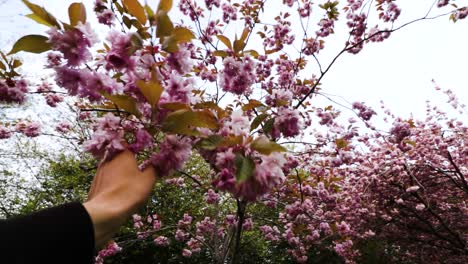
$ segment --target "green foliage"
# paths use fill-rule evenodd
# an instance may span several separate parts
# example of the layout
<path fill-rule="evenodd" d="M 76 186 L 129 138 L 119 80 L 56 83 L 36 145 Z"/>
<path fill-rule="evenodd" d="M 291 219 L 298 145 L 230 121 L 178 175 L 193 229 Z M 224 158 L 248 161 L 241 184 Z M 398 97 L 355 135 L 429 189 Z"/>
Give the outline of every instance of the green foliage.
<path fill-rule="evenodd" d="M 13 54 L 18 52 L 20 51 L 24 51 L 34 53 L 41 53 L 47 51 L 51 49 L 51 45 L 52 44 L 48 43 L 48 39 L 46 36 L 38 35 L 28 35 L 19 39 L 14 45 L 12 49 L 9 53 L 9 54 Z"/>
<path fill-rule="evenodd" d="M 95 161 L 89 158 L 80 159 L 77 157 L 70 157 L 62 154 L 57 160 L 50 161 L 47 167 L 43 169 L 37 177 L 41 183 L 40 188 L 32 190 L 28 195 L 27 201 L 19 213 L 26 214 L 48 207 L 74 201 L 83 201 L 87 198 L 87 193 L 94 175 L 96 166 Z"/>

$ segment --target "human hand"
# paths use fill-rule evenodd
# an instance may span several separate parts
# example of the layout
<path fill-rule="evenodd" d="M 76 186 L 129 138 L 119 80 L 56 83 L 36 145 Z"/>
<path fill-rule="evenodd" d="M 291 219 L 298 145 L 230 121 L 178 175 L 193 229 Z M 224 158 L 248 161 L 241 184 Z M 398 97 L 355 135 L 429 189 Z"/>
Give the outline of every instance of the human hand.
<path fill-rule="evenodd" d="M 134 154 L 128 150 L 126 150 L 115 156 L 111 161 L 105 162 L 100 165 L 94 178 L 88 196 L 88 201 L 83 204 L 90 215 L 93 222 L 95 235 L 96 247 L 98 248 L 106 244 L 119 229 L 122 224 L 144 204 L 150 194 L 156 180 L 156 173 L 153 167 L 149 166 L 143 172 L 139 170 Z"/>

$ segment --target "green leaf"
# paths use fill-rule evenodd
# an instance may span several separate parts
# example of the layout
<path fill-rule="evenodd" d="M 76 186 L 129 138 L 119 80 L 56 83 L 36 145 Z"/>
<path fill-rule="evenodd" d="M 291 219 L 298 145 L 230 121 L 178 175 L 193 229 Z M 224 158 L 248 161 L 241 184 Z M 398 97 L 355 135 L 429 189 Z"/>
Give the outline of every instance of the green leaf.
<path fill-rule="evenodd" d="M 252 150 L 253 149 L 264 155 L 269 155 L 273 152 L 284 152 L 288 150 L 276 142 L 270 141 L 266 136 L 262 136 L 257 138 L 251 143 Z"/>
<path fill-rule="evenodd" d="M 140 90 L 147 100 L 149 104 L 153 107 L 155 107 L 159 101 L 161 95 L 163 91 L 163 87 L 161 86 L 159 82 L 146 82 L 142 80 L 137 80 L 137 85 Z"/>
<path fill-rule="evenodd" d="M 173 3 L 173 1 L 171 0 L 160 0 L 158 8 L 158 11 L 162 10 L 163 11 L 166 13 L 167 13 L 171 10 Z"/>
<path fill-rule="evenodd" d="M 233 49 L 232 46 L 231 42 L 230 41 L 226 36 L 222 35 L 217 35 L 217 38 L 223 43 L 231 50 Z"/>
<path fill-rule="evenodd" d="M 52 44 L 48 43 L 48 39 L 46 36 L 38 35 L 28 35 L 21 38 L 14 44 L 12 49 L 8 54 L 12 54 L 16 53 L 20 51 L 24 51 L 34 53 L 41 53 L 47 51 L 51 49 L 51 45 Z"/>
<path fill-rule="evenodd" d="M 250 131 L 252 131 L 258 127 L 269 115 L 267 114 L 261 114 L 259 115 L 253 120 L 251 124 Z"/>
<path fill-rule="evenodd" d="M 263 127 L 264 134 L 265 133 L 270 133 L 273 128 L 275 120 L 276 119 L 272 118 L 265 122 L 265 123 Z"/>
<path fill-rule="evenodd" d="M 125 6 L 129 13 L 135 17 L 142 25 L 146 24 L 147 20 L 147 19 L 144 7 L 140 4 L 138 0 L 122 0 L 123 5 Z"/>
<path fill-rule="evenodd" d="M 86 21 L 86 10 L 84 5 L 82 4 L 84 3 L 72 3 L 69 7 L 68 12 L 69 14 L 69 18 L 71 26 L 75 26 L 80 22 L 84 24 Z"/>
<path fill-rule="evenodd" d="M 102 93 L 103 96 L 115 104 L 117 107 L 122 109 L 138 117 L 141 116 L 140 112 L 138 111 L 137 104 L 136 100 L 132 97 L 125 95 L 110 95 L 106 93 Z"/>
<path fill-rule="evenodd" d="M 174 30 L 174 27 L 172 22 L 166 12 L 159 12 L 157 16 L 157 25 L 156 36 L 160 38 L 167 37 L 165 36 L 170 36 Z"/>
<path fill-rule="evenodd" d="M 32 16 L 27 16 L 30 18 L 42 24 L 50 26 L 55 26 L 60 29 L 60 25 L 54 16 L 53 16 L 46 10 L 38 5 L 31 3 L 30 2 L 26 0 L 22 0 L 25 5 L 32 11 L 35 16 L 31 17 Z M 37 21 L 40 20 L 41 22 Z"/>
<path fill-rule="evenodd" d="M 5 70 L 6 70 L 6 66 L 0 61 L 0 69 Z"/>
<path fill-rule="evenodd" d="M 236 177 L 237 183 L 241 183 L 247 180 L 254 175 L 253 174 L 255 168 L 255 164 L 252 158 L 243 156 L 242 154 L 237 153 L 235 158 L 236 172 Z"/>
<path fill-rule="evenodd" d="M 201 148 L 207 150 L 215 150 L 223 141 L 224 137 L 223 137 L 219 135 L 212 135 L 205 138 L 204 138 L 197 143 L 196 146 L 196 147 Z"/>

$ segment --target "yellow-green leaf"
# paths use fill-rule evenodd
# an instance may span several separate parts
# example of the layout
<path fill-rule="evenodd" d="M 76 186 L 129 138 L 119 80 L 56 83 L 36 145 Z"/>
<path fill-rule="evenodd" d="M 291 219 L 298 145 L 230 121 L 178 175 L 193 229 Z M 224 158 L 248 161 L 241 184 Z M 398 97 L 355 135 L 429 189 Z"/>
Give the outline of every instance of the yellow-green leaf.
<path fill-rule="evenodd" d="M 33 13 L 31 14 L 29 14 L 25 16 L 35 21 L 40 24 L 50 27 L 54 26 L 53 25 L 39 16 Z"/>
<path fill-rule="evenodd" d="M 71 26 L 75 26 L 80 22 L 84 24 L 86 21 L 86 10 L 84 5 L 82 4 L 84 3 L 72 3 L 69 7 L 68 12 L 69 14 L 69 18 Z"/>
<path fill-rule="evenodd" d="M 42 24 L 51 26 L 55 26 L 60 29 L 60 25 L 54 16 L 53 16 L 46 10 L 38 5 L 31 3 L 30 2 L 26 0 L 22 0 L 23 2 L 35 15 L 34 17 L 40 18 L 41 22 L 40 22 L 36 19 L 30 16 L 27 16 Z"/>
<path fill-rule="evenodd" d="M 244 140 L 243 136 L 226 136 L 228 137 L 224 137 L 223 141 L 219 143 L 219 146 L 222 147 L 230 147 L 242 144 Z"/>
<path fill-rule="evenodd" d="M 251 110 L 258 107 L 263 106 L 265 106 L 260 101 L 256 100 L 249 100 L 249 103 L 242 106 L 242 110 L 245 111 Z"/>
<path fill-rule="evenodd" d="M 163 50 L 167 51 L 168 52 L 174 52 L 178 51 L 178 44 L 181 43 L 185 43 L 190 41 L 195 38 L 195 35 L 188 29 L 183 27 L 179 27 L 174 29 L 171 36 L 167 38 L 166 37 L 162 46 Z"/>
<path fill-rule="evenodd" d="M 158 8 L 158 11 L 162 10 L 163 11 L 166 13 L 167 13 L 171 10 L 173 2 L 172 0 L 160 0 Z"/>
<path fill-rule="evenodd" d="M 244 53 L 248 53 L 255 58 L 256 58 L 260 55 L 257 51 L 253 50 L 246 50 L 248 51 L 244 51 Z"/>
<path fill-rule="evenodd" d="M 247 36 L 248 37 L 250 32 L 249 28 L 245 28 L 243 31 L 243 32 L 240 39 L 242 42 L 246 42 L 244 41 L 247 40 Z"/>
<path fill-rule="evenodd" d="M 213 52 L 213 55 L 216 56 L 224 58 L 228 56 L 228 53 L 225 51 L 219 50 L 217 50 Z"/>
<path fill-rule="evenodd" d="M 204 102 L 198 103 L 195 105 L 194 106 L 195 109 L 210 109 L 216 111 L 217 114 L 220 119 L 224 117 L 225 113 L 225 111 L 214 102 L 212 101 L 207 101 L 209 102 Z"/>
<path fill-rule="evenodd" d="M 231 50 L 232 50 L 232 45 L 230 41 L 226 36 L 222 35 L 217 35 L 217 38 L 223 43 Z"/>
<path fill-rule="evenodd" d="M 157 25 L 156 36 L 160 38 L 167 37 L 165 36 L 170 36 L 174 30 L 174 27 L 172 22 L 167 14 L 167 13 L 161 11 L 161 12 L 158 13 L 157 18 Z"/>
<path fill-rule="evenodd" d="M 173 35 L 175 39 L 178 43 L 183 43 L 188 42 L 195 38 L 195 36 L 192 31 L 187 28 L 183 27 L 177 27 L 179 28 L 175 28 L 173 32 Z"/>
<path fill-rule="evenodd" d="M 186 110 L 189 110 L 190 108 L 187 104 L 174 102 L 175 103 L 167 103 L 161 104 L 161 108 L 163 108 L 169 110 L 174 110 L 172 111 L 184 109 Z"/>
<path fill-rule="evenodd" d="M 13 68 L 17 68 L 21 66 L 22 64 L 22 62 L 20 60 L 17 59 L 13 60 L 12 67 Z"/>
<path fill-rule="evenodd" d="M 186 135 L 191 135 L 193 132 L 194 125 L 196 122 L 196 117 L 193 111 L 189 109 L 182 109 L 171 113 L 167 115 L 166 119 L 162 122 L 162 129 L 166 132 L 179 134 Z"/>
<path fill-rule="evenodd" d="M 234 43 L 234 52 L 237 53 L 241 52 L 245 48 L 246 44 L 244 41 L 240 40 L 235 40 Z"/>
<path fill-rule="evenodd" d="M 156 106 L 159 101 L 161 95 L 163 91 L 163 89 L 159 82 L 146 82 L 142 80 L 137 80 L 137 85 L 142 93 L 145 97 L 152 107 Z"/>
<path fill-rule="evenodd" d="M 147 4 L 145 4 L 144 8 L 147 14 L 147 16 L 151 25 L 154 25 L 155 21 L 155 14 L 151 7 Z"/>
<path fill-rule="evenodd" d="M 132 27 L 132 23 L 131 19 L 127 16 L 123 15 L 125 16 L 122 16 L 122 20 L 126 27 L 130 29 Z"/>
<path fill-rule="evenodd" d="M 190 109 L 182 109 L 171 113 L 167 115 L 166 119 L 163 122 L 162 127 L 165 132 L 175 133 L 180 134 L 188 135 L 188 134 L 192 135 L 195 127 L 213 128 L 217 128 L 216 120 L 211 116 L 209 116 L 208 112 L 202 111 L 193 111 Z"/>
<path fill-rule="evenodd" d="M 146 24 L 147 19 L 144 7 L 142 6 L 138 0 L 122 0 L 123 5 L 125 6 L 129 13 L 135 17 L 142 25 Z"/>
<path fill-rule="evenodd" d="M 219 135 L 212 135 L 202 139 L 196 144 L 196 147 L 208 150 L 213 150 L 217 148 L 223 140 L 225 138 Z"/>
<path fill-rule="evenodd" d="M 111 95 L 104 93 L 102 93 L 104 97 L 114 103 L 117 107 L 137 116 L 141 115 L 137 107 L 137 103 L 135 99 L 129 96 L 125 95 Z"/>
<path fill-rule="evenodd" d="M 215 118 L 212 113 L 208 110 L 201 110 L 203 111 L 199 111 L 195 112 L 196 114 L 197 119 L 201 122 L 200 123 L 198 126 L 207 128 L 214 129 L 218 128 L 217 120 Z"/>
<path fill-rule="evenodd" d="M 277 143 L 269 140 L 267 137 L 263 136 L 257 138 L 251 143 L 251 148 L 257 151 L 262 154 L 267 155 L 271 154 L 273 152 L 283 152 L 287 149 Z"/>
<path fill-rule="evenodd" d="M 20 51 L 24 51 L 34 53 L 41 53 L 47 51 L 51 49 L 51 45 L 52 44 L 48 43 L 48 39 L 46 36 L 38 35 L 28 35 L 21 38 L 14 44 L 12 49 L 9 53 L 9 54 L 13 54 L 18 52 Z"/>
<path fill-rule="evenodd" d="M 148 4 L 147 3 L 144 7 L 145 10 L 149 18 L 150 17 L 154 17 L 154 12 Z"/>
<path fill-rule="evenodd" d="M 342 149 L 347 147 L 349 143 L 348 141 L 343 138 L 340 138 L 335 140 L 335 145 L 336 143 L 337 148 Z"/>
<path fill-rule="evenodd" d="M 162 45 L 162 50 L 167 51 L 165 52 L 173 53 L 178 51 L 179 49 L 179 47 L 175 39 L 172 36 L 164 39 L 164 43 Z"/>

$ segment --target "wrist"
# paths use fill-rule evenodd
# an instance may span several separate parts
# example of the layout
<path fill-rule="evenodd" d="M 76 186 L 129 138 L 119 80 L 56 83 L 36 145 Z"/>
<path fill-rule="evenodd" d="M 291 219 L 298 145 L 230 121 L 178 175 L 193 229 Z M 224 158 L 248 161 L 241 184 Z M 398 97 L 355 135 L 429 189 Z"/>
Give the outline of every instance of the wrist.
<path fill-rule="evenodd" d="M 125 213 L 123 209 L 118 206 L 113 205 L 104 201 L 100 201 L 96 199 L 94 199 L 84 203 L 83 205 L 89 214 L 93 224 L 95 243 L 97 248 L 104 246 L 114 235 L 119 229 L 121 225 L 125 222 L 128 217 L 127 213 Z"/>

